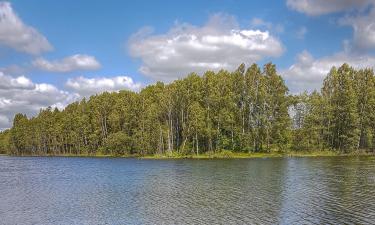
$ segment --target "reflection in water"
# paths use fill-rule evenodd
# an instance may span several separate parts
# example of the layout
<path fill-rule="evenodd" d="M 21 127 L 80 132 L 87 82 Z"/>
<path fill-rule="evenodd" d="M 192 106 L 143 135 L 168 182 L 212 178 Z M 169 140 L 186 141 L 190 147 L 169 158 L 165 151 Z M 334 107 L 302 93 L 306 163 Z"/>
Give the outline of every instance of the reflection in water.
<path fill-rule="evenodd" d="M 220 160 L 159 160 L 72 158 L 26 158 L 0 157 L 0 224 L 221 224 L 375 224 L 375 159 L 371 157 L 291 158 Z"/>

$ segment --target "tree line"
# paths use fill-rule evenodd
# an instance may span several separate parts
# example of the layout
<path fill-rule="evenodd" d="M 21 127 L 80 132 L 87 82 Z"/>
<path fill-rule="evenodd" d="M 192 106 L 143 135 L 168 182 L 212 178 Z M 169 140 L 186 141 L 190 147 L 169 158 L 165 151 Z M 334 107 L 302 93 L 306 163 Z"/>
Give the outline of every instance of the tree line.
<path fill-rule="evenodd" d="M 268 63 L 261 69 L 258 65 L 254 64 L 247 68 L 242 64 L 233 72 L 222 70 L 217 72 L 207 71 L 202 76 L 192 73 L 185 78 L 166 84 L 159 82 L 148 86 L 137 92 L 125 90 L 110 93 L 106 92 L 70 104 L 61 111 L 50 107 L 41 110 L 37 116 L 30 118 L 23 114 L 16 114 L 11 128 L 0 133 L 0 152 L 17 155 L 103 154 L 110 155 L 191 154 L 198 154 L 228 150 L 235 152 L 252 152 L 326 150 L 331 150 L 345 153 L 360 150 L 372 151 L 375 147 L 375 81 L 373 69 L 356 70 L 344 63 L 340 68 L 333 67 L 324 80 L 322 90 L 310 93 L 306 92 L 298 95 L 290 95 L 283 79 L 278 73 L 274 64 Z"/>

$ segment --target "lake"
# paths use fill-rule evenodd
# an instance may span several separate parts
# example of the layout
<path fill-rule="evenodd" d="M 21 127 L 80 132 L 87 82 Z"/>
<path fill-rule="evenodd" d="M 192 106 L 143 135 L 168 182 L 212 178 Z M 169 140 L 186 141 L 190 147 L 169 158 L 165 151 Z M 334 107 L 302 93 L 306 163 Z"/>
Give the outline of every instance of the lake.
<path fill-rule="evenodd" d="M 238 159 L 224 160 L 150 160 L 115 158 L 24 157 L 14 157 L 0 156 L 0 224 L 12 225 L 17 224 L 181 224 L 366 224 L 375 224 L 375 157 L 333 157 L 299 158 Z"/>

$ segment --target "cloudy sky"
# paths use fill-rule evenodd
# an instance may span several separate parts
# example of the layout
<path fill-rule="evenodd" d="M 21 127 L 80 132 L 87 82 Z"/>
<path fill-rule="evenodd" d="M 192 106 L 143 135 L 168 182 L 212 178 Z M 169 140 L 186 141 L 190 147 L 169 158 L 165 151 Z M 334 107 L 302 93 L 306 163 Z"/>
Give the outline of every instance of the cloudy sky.
<path fill-rule="evenodd" d="M 196 0 L 186 1 L 162 0 L 148 1 L 144 0 L 132 1 L 73 1 L 13 0 L 15 1 L 0 1 L 0 130 L 10 127 L 14 114 L 20 112 L 33 116 L 43 107 L 51 106 L 62 108 L 67 104 L 80 98 L 104 91 L 116 91 L 122 89 L 138 90 L 144 86 L 160 80 L 167 82 L 183 77 L 191 71 L 201 73 L 206 70 L 233 69 L 243 62 L 249 65 L 255 62 L 261 65 L 271 61 L 277 65 L 280 74 L 284 77 L 291 93 L 319 89 L 323 78 L 332 66 L 346 62 L 355 67 L 373 67 L 375 63 L 375 0 L 312 0 L 258 1 L 238 0 L 204 1 Z"/>

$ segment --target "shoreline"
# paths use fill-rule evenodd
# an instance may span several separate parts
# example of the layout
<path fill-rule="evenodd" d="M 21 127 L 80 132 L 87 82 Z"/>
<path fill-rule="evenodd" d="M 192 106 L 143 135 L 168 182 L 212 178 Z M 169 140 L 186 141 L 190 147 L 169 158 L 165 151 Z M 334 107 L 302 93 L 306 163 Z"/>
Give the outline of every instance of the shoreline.
<path fill-rule="evenodd" d="M 241 159 L 264 158 L 288 158 L 293 157 L 297 158 L 304 157 L 332 157 L 355 156 L 375 156 L 375 153 L 369 152 L 340 153 L 332 151 L 305 151 L 297 152 L 299 151 L 279 152 L 269 152 L 247 153 L 239 152 L 221 151 L 223 152 L 210 153 L 206 153 L 197 155 L 195 154 L 183 155 L 175 153 L 169 154 L 141 155 L 120 155 L 84 154 L 78 154 L 40 155 L 18 155 L 0 154 L 0 156 L 21 157 L 66 157 L 89 158 L 125 158 L 148 159 L 156 160 L 177 159 Z"/>

